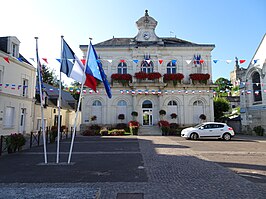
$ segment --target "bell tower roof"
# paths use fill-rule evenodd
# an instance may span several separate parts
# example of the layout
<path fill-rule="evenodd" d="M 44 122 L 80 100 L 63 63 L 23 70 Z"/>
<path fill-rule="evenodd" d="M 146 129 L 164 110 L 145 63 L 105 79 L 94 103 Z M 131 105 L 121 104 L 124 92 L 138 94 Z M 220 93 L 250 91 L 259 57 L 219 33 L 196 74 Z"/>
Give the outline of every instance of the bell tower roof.
<path fill-rule="evenodd" d="M 157 26 L 157 22 L 154 18 L 149 16 L 148 11 L 149 10 L 145 10 L 145 15 L 139 19 L 136 23 L 137 27 L 139 30 L 142 29 L 150 29 L 155 30 L 156 26 Z"/>

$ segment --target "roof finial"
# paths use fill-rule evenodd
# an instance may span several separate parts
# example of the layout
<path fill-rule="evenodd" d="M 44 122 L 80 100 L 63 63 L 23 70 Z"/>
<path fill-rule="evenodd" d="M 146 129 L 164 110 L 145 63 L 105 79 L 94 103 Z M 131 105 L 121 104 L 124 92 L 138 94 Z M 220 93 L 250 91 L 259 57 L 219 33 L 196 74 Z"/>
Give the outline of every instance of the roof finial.
<path fill-rule="evenodd" d="M 148 10 L 145 10 L 145 16 L 150 16 L 148 14 Z"/>

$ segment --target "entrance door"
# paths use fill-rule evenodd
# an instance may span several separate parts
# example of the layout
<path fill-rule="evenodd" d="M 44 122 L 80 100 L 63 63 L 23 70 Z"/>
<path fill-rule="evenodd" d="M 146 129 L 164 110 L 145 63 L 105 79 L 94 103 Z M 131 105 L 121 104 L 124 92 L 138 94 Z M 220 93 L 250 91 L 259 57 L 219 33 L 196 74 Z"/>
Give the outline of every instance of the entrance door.
<path fill-rule="evenodd" d="M 143 109 L 143 125 L 145 126 L 149 126 L 153 125 L 152 118 L 153 120 L 152 115 L 152 110 L 150 109 Z"/>
<path fill-rule="evenodd" d="M 153 108 L 152 102 L 148 100 L 145 100 L 142 105 L 142 113 L 143 123 L 142 121 L 143 126 L 152 126 L 153 124 L 152 108 Z"/>
<path fill-rule="evenodd" d="M 20 121 L 19 131 L 20 133 L 24 133 L 25 129 L 25 124 L 26 110 L 25 108 L 21 108 Z"/>

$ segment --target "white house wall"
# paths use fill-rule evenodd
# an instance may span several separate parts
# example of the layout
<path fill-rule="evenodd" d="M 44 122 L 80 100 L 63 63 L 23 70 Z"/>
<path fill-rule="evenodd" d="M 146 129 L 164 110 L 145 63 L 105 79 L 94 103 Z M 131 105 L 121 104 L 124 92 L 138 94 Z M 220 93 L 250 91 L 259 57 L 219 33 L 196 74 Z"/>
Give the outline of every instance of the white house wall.
<path fill-rule="evenodd" d="M 25 115 L 25 124 L 23 133 L 30 133 L 32 129 L 33 125 L 33 110 L 35 90 L 35 83 L 36 69 L 32 66 L 24 62 L 17 61 L 17 58 L 7 55 L 6 53 L 0 52 L 0 68 L 3 72 L 2 83 L 3 84 L 0 90 L 0 135 L 6 135 L 12 133 L 16 133 L 20 132 L 20 124 L 21 110 L 22 108 L 26 110 Z M 14 107 L 15 112 L 14 113 L 14 122 L 12 126 L 8 128 L 4 126 L 5 120 L 6 120 L 5 115 L 7 107 Z M 28 80 L 27 92 L 27 96 L 23 96 L 22 92 L 23 88 L 21 86 L 18 90 L 18 85 L 23 85 L 23 78 Z M 10 63 L 8 63 L 1 57 L 8 57 Z M 12 84 L 14 84 L 16 88 L 11 89 Z M 10 85 L 6 88 L 6 84 Z"/>

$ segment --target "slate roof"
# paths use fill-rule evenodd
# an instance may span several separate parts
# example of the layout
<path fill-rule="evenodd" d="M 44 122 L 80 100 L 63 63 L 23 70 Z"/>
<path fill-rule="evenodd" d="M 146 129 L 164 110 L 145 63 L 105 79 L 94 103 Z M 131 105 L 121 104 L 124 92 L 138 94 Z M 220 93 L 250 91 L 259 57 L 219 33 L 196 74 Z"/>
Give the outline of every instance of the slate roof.
<path fill-rule="evenodd" d="M 215 45 L 213 44 L 198 44 L 194 43 L 184 40 L 173 37 L 166 37 L 164 38 L 160 38 L 158 39 L 162 41 L 136 41 L 135 38 L 113 38 L 96 44 L 93 46 L 97 48 L 114 47 L 127 47 L 146 46 L 154 46 L 173 47 L 213 47 L 214 49 Z M 80 45 L 80 48 L 86 48 L 89 46 L 87 45 Z"/>
<path fill-rule="evenodd" d="M 46 93 L 48 97 L 48 106 L 53 106 L 51 107 L 57 106 L 57 101 L 59 94 L 59 89 L 53 86 L 46 83 L 43 83 L 44 87 L 45 87 Z M 61 107 L 64 109 L 68 109 L 75 110 L 76 108 L 76 101 L 70 93 L 63 90 L 61 92 L 62 101 L 61 99 Z M 36 91 L 36 95 L 37 94 L 40 92 Z M 40 102 L 37 98 L 38 102 L 39 104 Z"/>

